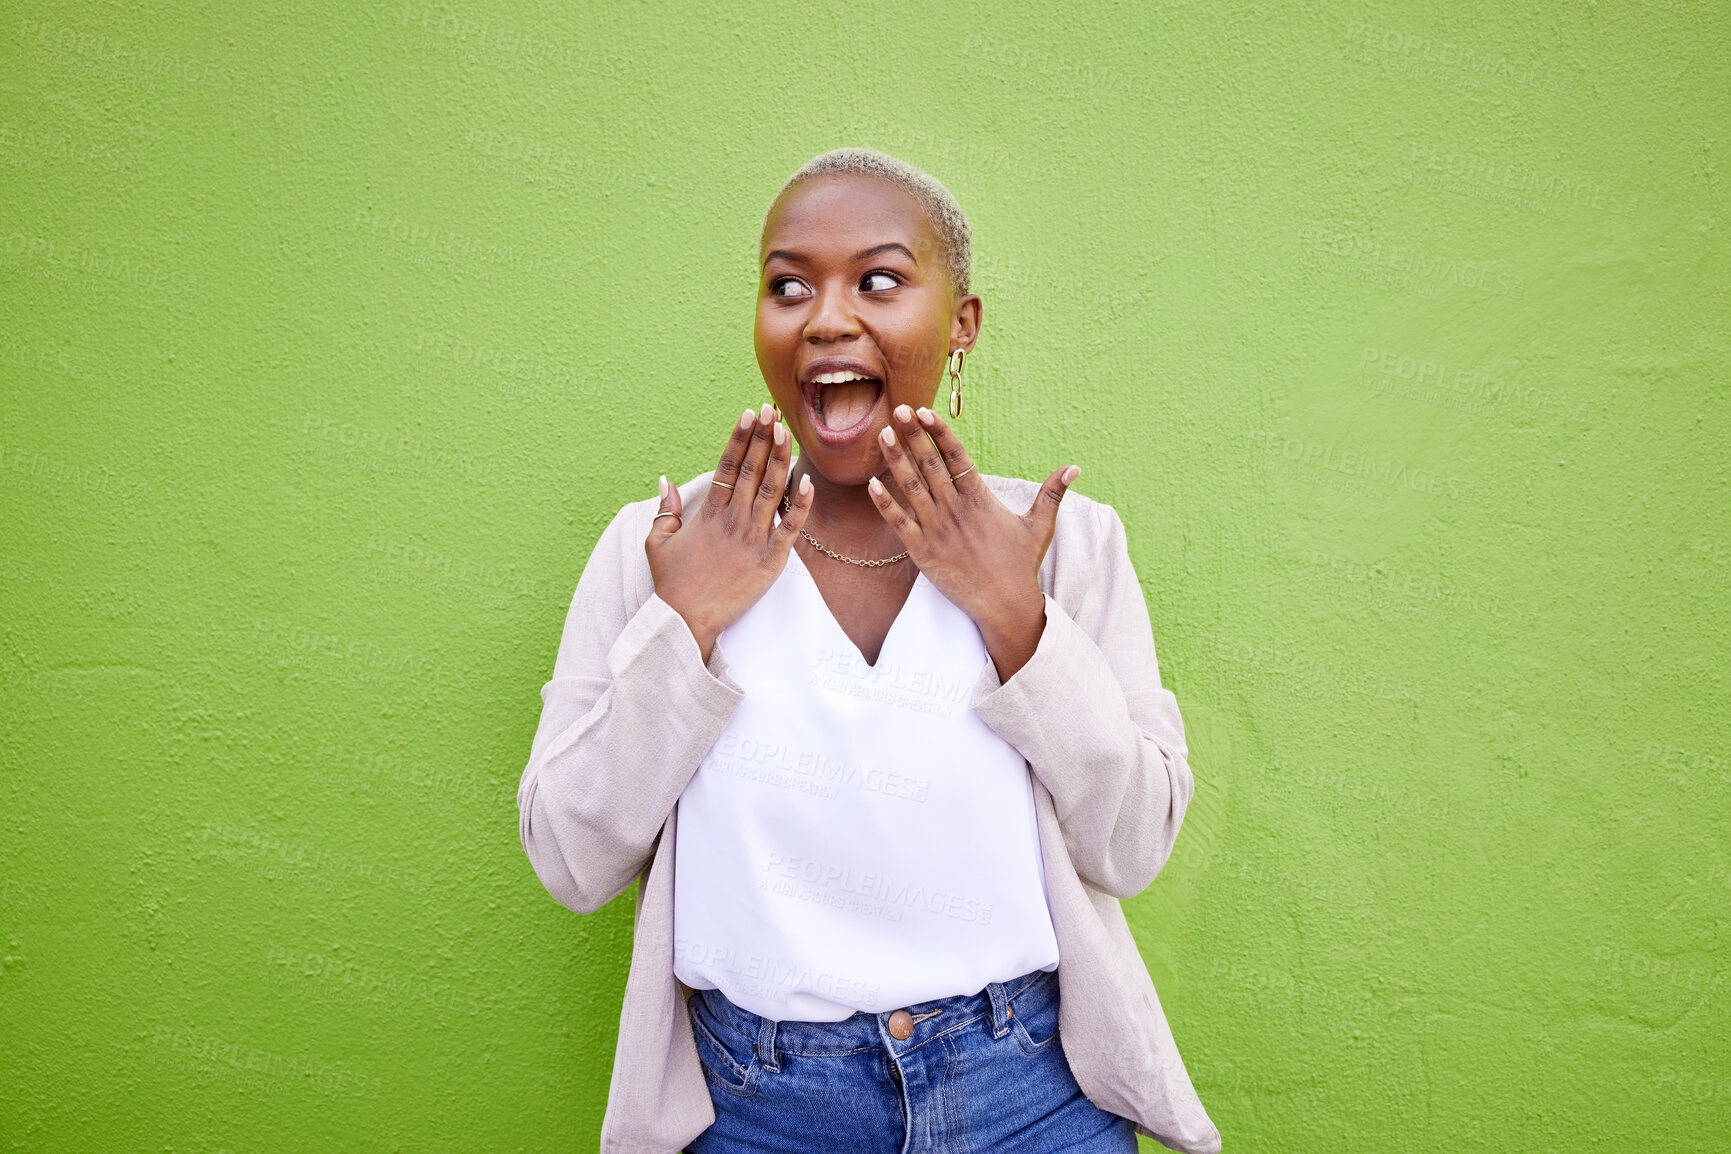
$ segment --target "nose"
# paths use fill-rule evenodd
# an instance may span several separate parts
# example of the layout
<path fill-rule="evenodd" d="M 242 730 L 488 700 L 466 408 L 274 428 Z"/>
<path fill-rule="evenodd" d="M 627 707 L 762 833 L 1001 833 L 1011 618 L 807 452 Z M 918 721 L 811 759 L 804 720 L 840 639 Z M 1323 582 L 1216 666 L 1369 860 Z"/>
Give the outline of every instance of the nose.
<path fill-rule="evenodd" d="M 862 333 L 858 315 L 853 306 L 852 295 L 845 287 L 832 286 L 819 288 L 803 334 L 808 341 L 815 343 L 829 343 L 839 340 L 856 338 Z"/>

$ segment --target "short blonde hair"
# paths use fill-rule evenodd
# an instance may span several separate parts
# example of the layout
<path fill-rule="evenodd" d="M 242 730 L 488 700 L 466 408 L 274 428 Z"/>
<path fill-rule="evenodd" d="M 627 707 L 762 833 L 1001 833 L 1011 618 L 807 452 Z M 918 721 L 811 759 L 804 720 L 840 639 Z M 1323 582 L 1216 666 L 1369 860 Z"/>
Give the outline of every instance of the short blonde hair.
<path fill-rule="evenodd" d="M 869 148 L 839 148 L 820 154 L 804 164 L 788 178 L 771 203 L 771 207 L 791 188 L 809 178 L 826 174 L 850 174 L 877 177 L 900 187 L 915 197 L 927 214 L 937 232 L 951 282 L 957 294 L 968 294 L 971 271 L 971 240 L 969 226 L 957 201 L 944 185 L 928 173 L 889 154 Z M 766 209 L 765 227 L 769 217 Z"/>

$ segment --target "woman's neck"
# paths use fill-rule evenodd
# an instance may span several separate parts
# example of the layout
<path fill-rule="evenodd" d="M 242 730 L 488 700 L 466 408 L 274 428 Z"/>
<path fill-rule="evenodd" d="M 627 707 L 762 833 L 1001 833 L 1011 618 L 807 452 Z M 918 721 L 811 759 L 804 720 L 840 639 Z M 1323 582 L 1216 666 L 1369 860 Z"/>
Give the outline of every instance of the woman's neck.
<path fill-rule="evenodd" d="M 810 476 L 813 487 L 813 506 L 806 523 L 806 530 L 828 547 L 846 555 L 864 558 L 888 557 L 903 551 L 904 547 L 873 502 L 866 485 L 840 485 L 826 478 L 801 459 L 789 475 L 789 493 L 796 491 L 800 475 Z M 887 470 L 878 477 L 900 501 L 903 497 Z"/>

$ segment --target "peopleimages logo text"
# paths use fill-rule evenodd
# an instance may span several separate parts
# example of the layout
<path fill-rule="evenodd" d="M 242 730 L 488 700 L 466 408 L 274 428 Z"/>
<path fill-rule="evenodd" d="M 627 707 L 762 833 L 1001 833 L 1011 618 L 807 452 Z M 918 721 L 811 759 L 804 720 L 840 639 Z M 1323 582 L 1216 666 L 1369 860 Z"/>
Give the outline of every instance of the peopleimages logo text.
<path fill-rule="evenodd" d="M 932 914 L 985 925 L 990 923 L 994 907 L 992 903 L 938 889 L 931 889 L 906 881 L 896 881 L 881 873 L 869 872 L 856 874 L 850 867 L 772 851 L 763 869 L 769 874 L 854 894 L 894 906 L 920 909 Z"/>

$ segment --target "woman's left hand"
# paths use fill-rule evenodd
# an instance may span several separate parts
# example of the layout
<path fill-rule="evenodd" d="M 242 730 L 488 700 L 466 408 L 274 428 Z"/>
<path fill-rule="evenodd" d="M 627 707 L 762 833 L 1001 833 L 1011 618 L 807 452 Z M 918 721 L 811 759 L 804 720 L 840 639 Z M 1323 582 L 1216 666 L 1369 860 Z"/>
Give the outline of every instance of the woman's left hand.
<path fill-rule="evenodd" d="M 932 411 L 902 405 L 892 412 L 892 423 L 880 437 L 880 448 L 906 503 L 905 507 L 874 476 L 867 484 L 874 503 L 929 581 L 976 622 L 1002 681 L 1007 681 L 1032 657 L 1045 625 L 1044 602 L 1037 571 L 1052 540 L 1059 503 L 1079 473 L 1079 466 L 1062 467 L 1047 477 L 1026 513 L 1018 515 L 1003 504 L 980 477 L 955 432 Z"/>

